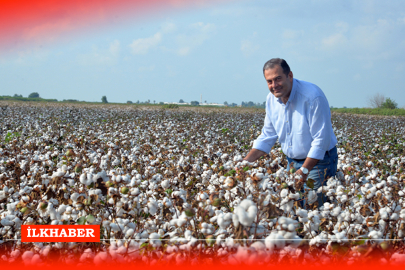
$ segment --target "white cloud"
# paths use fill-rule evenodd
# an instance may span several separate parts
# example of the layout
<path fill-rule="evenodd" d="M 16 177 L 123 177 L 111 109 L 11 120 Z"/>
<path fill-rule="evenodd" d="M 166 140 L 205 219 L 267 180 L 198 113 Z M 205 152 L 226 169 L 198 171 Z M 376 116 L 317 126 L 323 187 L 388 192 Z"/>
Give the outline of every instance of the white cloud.
<path fill-rule="evenodd" d="M 120 51 L 120 42 L 117 40 L 116 40 L 110 44 L 109 50 L 111 54 L 111 55 L 118 56 L 118 55 Z"/>
<path fill-rule="evenodd" d="M 158 32 L 152 36 L 148 38 L 140 38 L 136 40 L 135 40 L 129 45 L 133 54 L 144 54 L 148 53 L 149 49 L 156 47 L 162 40 L 162 33 Z"/>
<path fill-rule="evenodd" d="M 359 73 L 356 73 L 353 77 L 354 80 L 359 81 L 363 78 L 362 77 Z"/>
<path fill-rule="evenodd" d="M 404 29 L 404 25 L 400 23 L 400 19 L 378 19 L 371 23 L 354 25 L 349 27 L 348 23 L 339 23 L 335 24 L 335 31 L 320 40 L 321 48 L 329 53 L 333 52 L 336 54 L 344 53 L 353 55 L 356 59 L 361 60 L 367 63 L 365 68 L 373 67 L 373 62 L 382 60 L 397 59 L 403 57 L 403 51 L 405 48 L 405 39 L 403 33 Z"/>
<path fill-rule="evenodd" d="M 191 50 L 191 48 L 189 47 L 184 47 L 179 49 L 178 48 L 177 52 L 180 56 L 184 56 L 189 54 Z"/>
<path fill-rule="evenodd" d="M 120 48 L 120 42 L 117 40 L 112 41 L 107 49 L 100 49 L 96 47 L 93 47 L 91 53 L 78 56 L 78 62 L 83 65 L 92 65 L 105 64 L 109 65 L 114 64 L 117 62 L 119 56 Z"/>
<path fill-rule="evenodd" d="M 245 39 L 241 41 L 241 44 L 240 49 L 245 56 L 247 57 L 251 55 L 260 49 L 260 47 L 257 41 L 257 36 L 258 36 L 257 32 L 253 32 L 253 33 L 250 37 Z"/>
<path fill-rule="evenodd" d="M 177 30 L 177 26 L 174 23 L 170 22 L 166 22 L 161 26 L 161 30 L 156 33 L 152 36 L 145 38 L 140 38 L 133 41 L 129 46 L 131 49 L 132 54 L 138 55 L 142 54 L 146 54 L 150 51 L 148 50 L 155 48 L 161 43 L 163 39 L 163 35 L 164 35 L 175 32 Z"/>
<path fill-rule="evenodd" d="M 295 30 L 289 29 L 287 29 L 283 31 L 282 37 L 285 39 L 293 39 L 297 38 L 297 37 L 299 33 L 300 32 Z"/>
<path fill-rule="evenodd" d="M 167 22 L 162 25 L 162 32 L 165 33 L 170 33 L 174 32 L 177 28 L 175 24 L 170 22 Z"/>
<path fill-rule="evenodd" d="M 176 50 L 178 55 L 184 56 L 189 54 L 197 47 L 203 44 L 206 40 L 210 39 L 213 34 L 216 30 L 216 26 L 211 23 L 205 23 L 200 22 L 192 24 L 188 27 L 192 34 L 181 34 L 177 36 L 177 42 L 180 48 Z"/>
<path fill-rule="evenodd" d="M 331 50 L 337 49 L 341 47 L 346 45 L 348 41 L 347 37 L 344 34 L 340 33 L 335 33 L 323 39 L 322 40 L 322 45 L 324 49 Z"/>
<path fill-rule="evenodd" d="M 143 66 L 138 68 L 138 71 L 142 72 L 147 71 L 153 71 L 155 69 L 155 65 L 150 65 L 152 66 Z"/>
<path fill-rule="evenodd" d="M 240 48 L 242 52 L 243 52 L 245 56 L 249 56 L 251 55 L 258 50 L 259 50 L 260 46 L 254 43 L 250 40 L 242 40 L 241 42 L 241 46 Z"/>

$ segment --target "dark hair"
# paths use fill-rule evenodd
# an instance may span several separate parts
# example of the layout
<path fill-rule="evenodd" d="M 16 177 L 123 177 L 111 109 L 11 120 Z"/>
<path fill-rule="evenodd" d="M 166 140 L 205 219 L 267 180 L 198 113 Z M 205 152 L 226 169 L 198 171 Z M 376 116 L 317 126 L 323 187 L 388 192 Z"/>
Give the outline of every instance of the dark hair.
<path fill-rule="evenodd" d="M 274 68 L 275 65 L 280 65 L 283 70 L 283 72 L 287 77 L 290 72 L 291 71 L 289 66 L 285 60 L 280 58 L 272 58 L 264 64 L 263 71 L 263 75 L 265 71 L 265 70 Z"/>

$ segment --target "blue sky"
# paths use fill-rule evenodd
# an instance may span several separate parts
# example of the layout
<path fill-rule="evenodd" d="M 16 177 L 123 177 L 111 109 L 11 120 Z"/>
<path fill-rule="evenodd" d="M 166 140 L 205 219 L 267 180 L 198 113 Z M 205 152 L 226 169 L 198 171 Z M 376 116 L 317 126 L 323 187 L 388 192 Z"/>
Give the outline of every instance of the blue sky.
<path fill-rule="evenodd" d="M 37 91 L 42 98 L 73 99 L 99 102 L 104 94 L 110 102 L 143 101 L 161 101 L 176 102 L 182 99 L 188 102 L 202 98 L 208 102 L 227 103 L 246 101 L 263 102 L 268 94 L 268 89 L 262 74 L 262 65 L 272 57 L 286 58 L 296 78 L 317 84 L 325 93 L 332 107 L 366 107 L 368 97 L 378 93 L 395 100 L 401 108 L 405 105 L 405 18 L 405 1 L 344 1 L 314 0 L 292 1 L 229 1 L 224 3 L 191 8 L 173 9 L 130 20 L 108 27 L 100 27 L 85 33 L 54 40 L 52 36 L 8 53 L 0 52 L 0 95 L 28 94 Z"/>

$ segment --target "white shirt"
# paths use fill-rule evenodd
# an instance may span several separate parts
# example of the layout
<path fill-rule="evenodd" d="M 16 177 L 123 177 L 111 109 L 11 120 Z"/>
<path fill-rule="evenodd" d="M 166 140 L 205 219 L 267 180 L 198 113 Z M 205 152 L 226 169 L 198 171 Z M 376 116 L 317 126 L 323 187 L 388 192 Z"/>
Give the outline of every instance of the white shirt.
<path fill-rule="evenodd" d="M 293 79 L 293 86 L 287 103 L 285 104 L 271 93 L 268 94 L 266 102 L 266 114 L 261 135 L 253 142 L 253 148 L 269 153 L 278 138 L 281 144 L 283 153 L 293 159 L 304 159 L 307 157 L 320 160 L 324 158 L 325 152 L 333 148 L 336 144 L 337 140 L 332 128 L 330 108 L 327 100 L 321 89 L 317 86 L 311 83 L 295 79 Z"/>

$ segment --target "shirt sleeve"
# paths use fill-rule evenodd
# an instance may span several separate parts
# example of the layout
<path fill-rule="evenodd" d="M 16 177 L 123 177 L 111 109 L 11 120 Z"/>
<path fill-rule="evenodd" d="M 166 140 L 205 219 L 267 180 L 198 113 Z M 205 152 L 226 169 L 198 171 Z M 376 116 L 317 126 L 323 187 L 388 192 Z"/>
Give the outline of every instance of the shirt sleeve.
<path fill-rule="evenodd" d="M 254 149 L 257 149 L 262 151 L 266 153 L 269 153 L 271 149 L 277 140 L 278 136 L 275 130 L 273 125 L 270 120 L 268 116 L 268 109 L 269 109 L 266 105 L 266 114 L 264 122 L 264 127 L 263 125 L 262 131 L 258 138 L 254 141 L 253 146 Z"/>
<path fill-rule="evenodd" d="M 329 105 L 325 97 L 317 97 L 313 102 L 310 109 L 309 116 L 309 121 L 310 131 L 313 141 L 312 139 L 311 147 L 307 156 L 314 159 L 322 160 L 330 144 L 332 134 L 330 126 L 331 124 L 331 117 Z"/>

